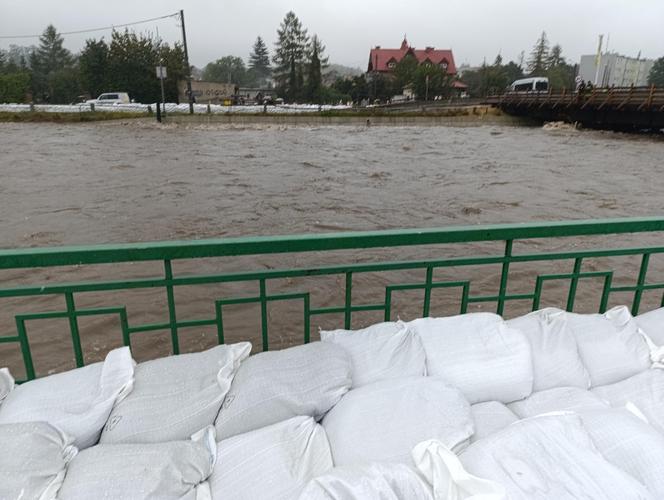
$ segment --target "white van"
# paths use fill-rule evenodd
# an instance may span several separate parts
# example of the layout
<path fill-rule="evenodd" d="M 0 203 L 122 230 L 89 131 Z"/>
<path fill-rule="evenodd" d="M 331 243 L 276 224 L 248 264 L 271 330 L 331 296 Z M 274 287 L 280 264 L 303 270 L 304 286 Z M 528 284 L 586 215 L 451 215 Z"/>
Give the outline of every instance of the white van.
<path fill-rule="evenodd" d="M 86 103 L 88 104 L 92 103 L 95 104 L 128 104 L 131 102 L 128 93 L 124 92 L 113 92 L 109 93 L 103 93 L 95 99 L 87 100 Z"/>
<path fill-rule="evenodd" d="M 540 91 L 548 91 L 549 85 L 549 81 L 547 77 L 531 77 L 529 78 L 520 79 L 515 81 L 510 85 L 509 90 L 513 92 Z"/>

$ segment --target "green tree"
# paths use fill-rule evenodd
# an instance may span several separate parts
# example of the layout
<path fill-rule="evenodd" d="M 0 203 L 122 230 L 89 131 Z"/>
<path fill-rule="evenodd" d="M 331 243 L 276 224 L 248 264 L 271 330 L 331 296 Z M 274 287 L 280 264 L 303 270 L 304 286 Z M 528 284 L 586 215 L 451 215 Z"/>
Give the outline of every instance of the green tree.
<path fill-rule="evenodd" d="M 274 74 L 277 84 L 279 93 L 291 101 L 300 97 L 302 90 L 304 78 L 304 73 L 303 69 L 305 62 L 306 51 L 309 40 L 307 32 L 293 11 L 289 11 L 285 16 L 277 32 L 278 39 L 275 45 L 275 53 L 272 59 L 275 65 Z"/>
<path fill-rule="evenodd" d="M 53 25 L 48 25 L 39 39 L 39 45 L 30 55 L 30 67 L 32 71 L 32 77 L 33 93 L 38 100 L 44 100 L 48 102 L 59 103 L 68 102 L 76 98 L 79 92 L 77 69 L 74 64 L 75 60 L 69 51 L 63 47 L 63 39 Z"/>
<path fill-rule="evenodd" d="M 654 85 L 658 87 L 664 87 L 664 57 L 659 57 L 654 63 L 649 73 L 648 78 L 648 85 Z"/>
<path fill-rule="evenodd" d="M 264 86 L 267 80 L 271 76 L 272 70 L 270 63 L 268 48 L 262 38 L 258 36 L 253 46 L 252 51 L 249 57 L 249 71 L 254 84 L 258 86 Z"/>
<path fill-rule="evenodd" d="M 562 56 L 562 48 L 559 44 L 555 44 L 552 48 L 546 60 L 546 68 L 549 69 L 557 67 L 561 65 L 565 64 L 565 60 Z"/>
<path fill-rule="evenodd" d="M 93 98 L 104 92 L 110 90 L 108 82 L 109 48 L 103 38 L 99 40 L 88 39 L 84 48 L 79 55 L 79 68 L 82 88 Z"/>
<path fill-rule="evenodd" d="M 541 76 L 547 68 L 547 60 L 549 56 L 549 46 L 546 34 L 546 32 L 542 32 L 541 36 L 537 41 L 531 52 L 528 62 L 528 70 L 530 75 L 535 76 Z"/>
<path fill-rule="evenodd" d="M 158 42 L 150 36 L 139 35 L 126 29 L 122 31 L 116 31 L 112 33 L 108 56 L 108 91 L 115 91 L 128 92 L 130 97 L 140 102 L 148 103 L 160 100 L 160 93 L 158 81 L 155 76 L 155 67 L 158 61 Z"/>
<path fill-rule="evenodd" d="M 320 44 L 316 35 L 313 35 L 311 45 L 312 45 L 311 52 L 309 56 L 308 66 L 306 87 L 304 95 L 305 99 L 310 102 L 320 102 L 322 82 L 321 63 L 319 56 L 319 51 L 318 47 Z"/>
<path fill-rule="evenodd" d="M 21 103 L 26 101 L 30 91 L 30 75 L 28 72 L 20 71 L 0 74 L 0 103 Z"/>
<path fill-rule="evenodd" d="M 444 69 L 437 65 L 425 65 L 418 66 L 414 74 L 413 81 L 414 93 L 418 99 L 432 99 L 437 96 L 449 95 L 450 82 L 449 77 Z"/>
<path fill-rule="evenodd" d="M 222 83 L 231 83 L 242 86 L 247 82 L 247 70 L 244 62 L 240 57 L 232 56 L 224 56 L 216 61 L 207 64 L 203 70 L 203 80 Z"/>
<path fill-rule="evenodd" d="M 395 79 L 397 84 L 400 89 L 414 82 L 415 74 L 419 66 L 419 63 L 413 55 L 407 53 L 396 65 L 394 72 Z"/>

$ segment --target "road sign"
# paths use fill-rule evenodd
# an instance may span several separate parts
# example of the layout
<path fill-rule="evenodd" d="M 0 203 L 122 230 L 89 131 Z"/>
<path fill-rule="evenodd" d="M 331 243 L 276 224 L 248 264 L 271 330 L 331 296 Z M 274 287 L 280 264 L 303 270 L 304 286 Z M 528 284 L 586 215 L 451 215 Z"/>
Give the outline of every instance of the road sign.
<path fill-rule="evenodd" d="M 156 72 L 157 78 L 162 79 L 162 80 L 167 78 L 167 68 L 164 66 L 157 66 L 156 68 Z"/>

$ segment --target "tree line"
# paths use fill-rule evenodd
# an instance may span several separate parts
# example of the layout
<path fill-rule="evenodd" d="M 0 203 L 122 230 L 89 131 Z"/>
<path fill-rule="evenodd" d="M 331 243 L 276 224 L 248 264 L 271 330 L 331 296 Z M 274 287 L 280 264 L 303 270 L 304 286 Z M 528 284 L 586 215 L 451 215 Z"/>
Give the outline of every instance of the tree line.
<path fill-rule="evenodd" d="M 178 99 L 178 82 L 186 77 L 182 45 L 178 43 L 170 45 L 148 34 L 138 34 L 128 31 L 113 31 L 109 41 L 103 38 L 87 40 L 84 48 L 76 55 L 63 47 L 63 38 L 50 24 L 40 37 L 38 45 L 29 47 L 12 46 L 6 51 L 0 50 L 0 102 L 70 103 L 108 91 L 125 91 L 138 102 L 154 102 L 160 99 L 160 89 L 155 76 L 155 66 L 166 66 L 168 75 L 165 84 L 166 99 L 175 103 Z M 273 88 L 276 95 L 290 102 L 332 103 L 342 101 L 387 101 L 408 87 L 418 99 L 451 96 L 453 79 L 443 68 L 433 65 L 420 65 L 413 56 L 406 56 L 396 65 L 393 75 L 384 75 L 376 72 L 352 77 L 339 77 L 332 81 L 325 77 L 328 60 L 323 42 L 316 34 L 311 36 L 296 15 L 290 10 L 277 28 L 277 38 L 272 56 L 263 38 L 258 36 L 250 52 L 247 65 L 241 57 L 229 55 L 207 64 L 201 73 L 204 80 L 250 87 Z M 550 47 L 546 32 L 542 32 L 526 60 L 522 51 L 518 61 L 504 63 L 500 53 L 491 64 L 483 63 L 479 68 L 463 71 L 461 79 L 466 84 L 470 95 L 481 96 L 502 91 L 513 81 L 526 76 L 547 76 L 552 88 L 573 88 L 576 68 L 564 59 L 560 43 Z M 656 61 L 649 75 L 649 84 L 664 86 L 664 56 Z"/>
<path fill-rule="evenodd" d="M 127 91 L 137 102 L 154 102 L 160 99 L 160 87 L 156 84 L 155 67 L 159 64 L 167 67 L 168 78 L 164 81 L 166 100 L 175 101 L 178 95 L 177 82 L 185 77 L 184 54 L 181 45 L 176 43 L 172 46 L 148 34 L 138 34 L 127 31 L 113 31 L 109 43 L 104 38 L 87 40 L 84 48 L 76 56 L 63 47 L 63 39 L 54 26 L 49 25 L 40 37 L 37 47 L 12 47 L 8 52 L 0 52 L 0 102 L 72 103 L 113 90 Z"/>

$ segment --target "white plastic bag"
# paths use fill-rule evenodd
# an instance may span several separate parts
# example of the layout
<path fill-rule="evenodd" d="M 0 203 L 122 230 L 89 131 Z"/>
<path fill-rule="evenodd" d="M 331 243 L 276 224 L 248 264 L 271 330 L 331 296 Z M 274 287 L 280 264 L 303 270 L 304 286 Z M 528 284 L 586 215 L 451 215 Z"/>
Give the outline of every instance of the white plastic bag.
<path fill-rule="evenodd" d="M 433 488 L 434 498 L 438 500 L 507 500 L 505 488 L 498 483 L 477 477 L 467 472 L 456 455 L 442 443 L 436 440 L 430 440 L 418 444 L 412 451 L 413 459 L 417 467 Z"/>
<path fill-rule="evenodd" d="M 67 465 L 78 451 L 72 444 L 72 439 L 54 427 L 44 422 L 31 422 L 27 423 L 0 424 L 0 499 L 18 499 L 53 500 L 64 479 Z"/>
<path fill-rule="evenodd" d="M 638 325 L 657 346 L 664 346 L 664 307 L 635 316 L 635 319 Z"/>
<path fill-rule="evenodd" d="M 502 403 L 494 401 L 478 403 L 471 406 L 471 411 L 474 424 L 474 433 L 471 438 L 470 442 L 474 442 L 497 432 L 511 424 L 519 420 L 518 416 Z"/>
<path fill-rule="evenodd" d="M 664 371 L 659 369 L 649 369 L 625 380 L 612 384 L 593 388 L 592 392 L 609 403 L 612 407 L 623 408 L 628 404 L 634 405 L 647 419 L 650 425 L 660 432 L 664 434 Z"/>
<path fill-rule="evenodd" d="M 143 500 L 148 499 L 171 500 L 205 500 L 210 498 L 209 485 L 205 482 L 211 473 L 215 464 L 216 448 L 213 426 L 208 426 L 192 436 L 190 440 L 145 444 L 101 444 L 80 452 L 69 465 L 66 476 L 58 495 L 58 500 L 90 500 L 94 499 L 123 500 Z"/>
<path fill-rule="evenodd" d="M 203 352 L 166 357 L 145 362 L 137 365 L 133 392 L 113 409 L 101 437 L 100 443 L 152 443 L 182 440 L 208 425 L 213 424 L 239 364 L 249 355 L 252 345 L 246 341 L 231 345 L 220 345 Z"/>
<path fill-rule="evenodd" d="M 10 392 L 0 407 L 0 423 L 44 421 L 53 425 L 75 439 L 74 443 L 80 450 L 98 443 L 100 432 L 106 423 L 114 405 L 125 397 L 132 389 L 134 373 L 134 364 L 128 346 L 110 351 L 104 361 L 73 370 L 30 381 L 20 385 Z"/>
<path fill-rule="evenodd" d="M 530 346 L 523 333 L 507 326 L 500 316 L 488 313 L 473 313 L 443 318 L 423 318 L 412 321 L 408 324 L 421 338 L 427 358 L 427 373 L 442 378 L 452 385 L 459 388 L 471 403 L 475 403 L 495 400 L 506 403 L 524 398 L 532 392 L 533 378 L 532 360 Z"/>
<path fill-rule="evenodd" d="M 588 409 L 605 409 L 609 408 L 609 404 L 592 392 L 575 387 L 560 387 L 534 393 L 526 399 L 509 404 L 508 407 L 520 418 L 526 418 L 552 412 L 567 411 L 578 411 Z"/>
<path fill-rule="evenodd" d="M 605 410 L 590 410 L 579 412 L 584 426 L 598 450 L 608 461 L 640 481 L 652 493 L 655 498 L 664 498 L 664 436 L 638 417 L 624 409 L 609 409 Z"/>
<path fill-rule="evenodd" d="M 352 387 L 354 388 L 377 381 L 394 378 L 401 378 L 409 376 L 423 376 L 426 372 L 426 363 L 424 350 L 418 336 L 408 328 L 405 323 L 400 321 L 376 324 L 364 329 L 353 331 L 345 330 L 321 331 L 321 340 L 339 345 L 348 352 L 352 361 Z"/>
<path fill-rule="evenodd" d="M 8 394 L 14 389 L 15 383 L 14 379 L 10 373 L 8 368 L 0 368 L 0 403 L 1 405 Z"/>
<path fill-rule="evenodd" d="M 497 482 L 504 486 L 509 500 L 654 500 L 642 484 L 631 476 L 607 461 L 597 450 L 578 416 L 573 414 L 549 415 L 520 420 L 495 434 L 470 445 L 459 457 L 465 469 L 471 474 Z"/>
<path fill-rule="evenodd" d="M 260 499 L 281 500 L 289 500 L 297 498 L 301 491 L 312 478 L 328 471 L 333 467 L 329 446 L 323 428 L 310 417 L 297 417 L 244 434 L 237 435 L 218 443 L 217 461 L 213 472 L 209 480 L 213 500 L 256 500 Z"/>
<path fill-rule="evenodd" d="M 567 327 L 567 317 L 564 311 L 553 308 L 547 308 L 507 321 L 508 326 L 515 328 L 524 333 L 530 344 L 532 354 L 534 378 L 533 387 L 534 392 L 541 391 L 556 387 L 578 387 L 587 390 L 590 386 L 590 377 L 580 358 L 576 341 L 573 334 Z"/>
<path fill-rule="evenodd" d="M 328 472 L 311 480 L 300 495 L 299 500 L 434 500 L 432 488 L 422 476 L 414 467 L 399 463 L 370 463 L 372 464 L 343 467 L 335 467 Z"/>
<path fill-rule="evenodd" d="M 315 342 L 279 351 L 260 353 L 250 357 L 240 366 L 215 422 L 218 441 L 298 416 L 309 416 L 318 421 L 351 387 L 351 361 L 347 352 L 339 346 L 329 343 Z"/>
<path fill-rule="evenodd" d="M 451 448 L 461 445 L 473 434 L 473 424 L 469 405 L 459 390 L 450 386 L 438 377 L 410 377 L 409 378 L 381 381 L 351 390 L 342 399 L 326 416 L 323 422 L 330 444 L 335 465 L 340 466 L 364 464 L 371 462 L 398 462 L 412 465 L 411 451 L 417 443 L 430 439 L 438 439 Z"/>
<path fill-rule="evenodd" d="M 625 306 L 617 306 L 603 314 L 584 314 L 566 313 L 567 323 L 577 342 L 582 360 L 590 375 L 592 387 L 614 383 L 628 378 L 650 368 L 649 349 L 644 340 L 638 332 L 638 325 Z"/>

